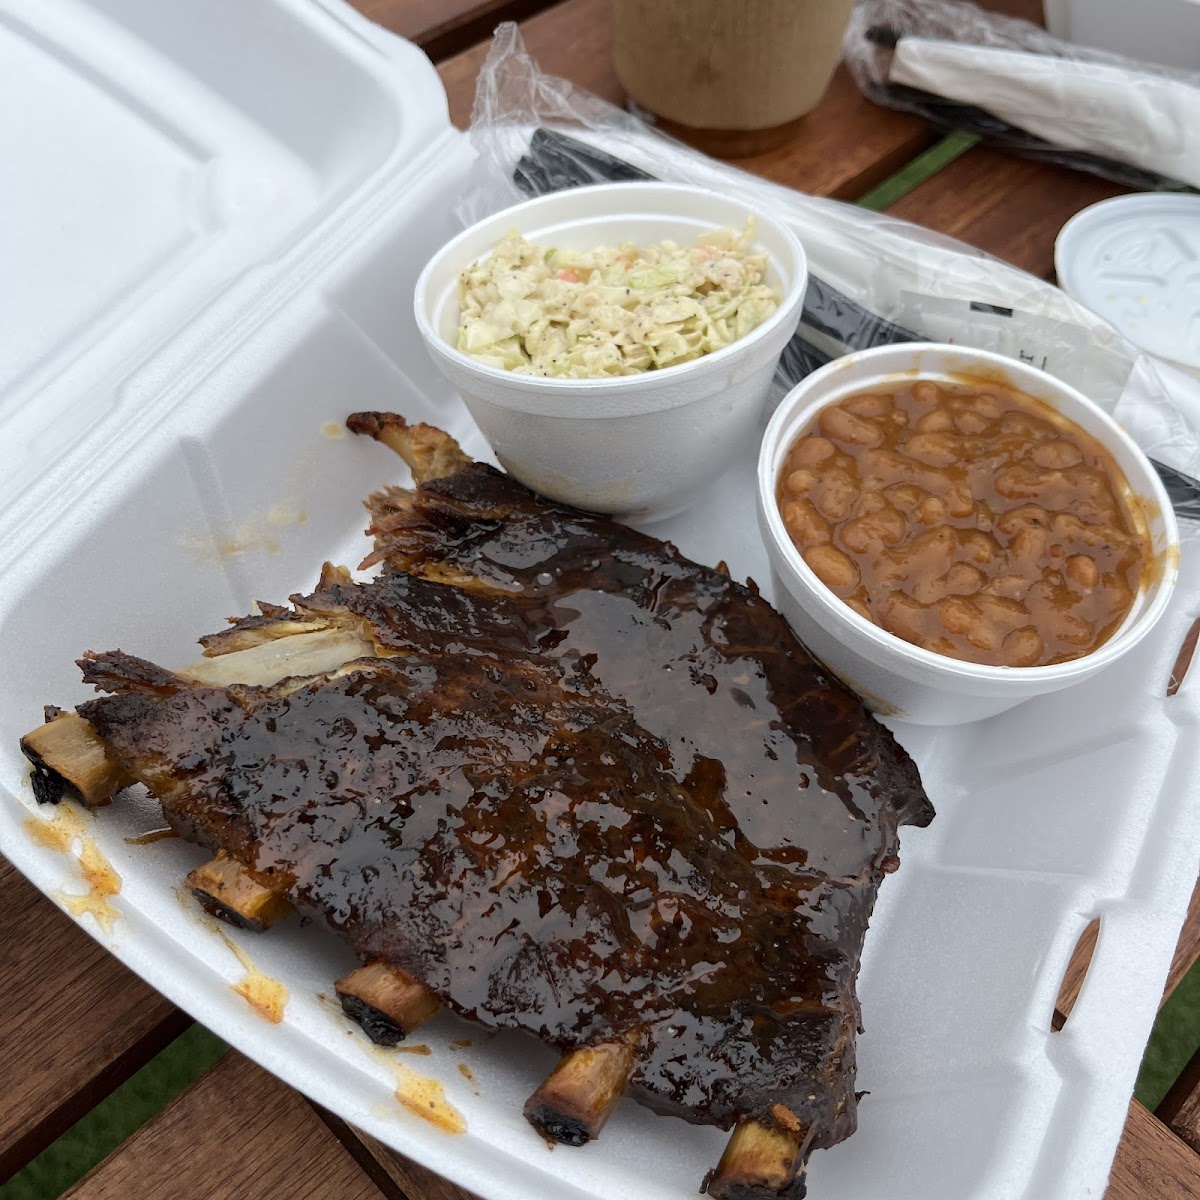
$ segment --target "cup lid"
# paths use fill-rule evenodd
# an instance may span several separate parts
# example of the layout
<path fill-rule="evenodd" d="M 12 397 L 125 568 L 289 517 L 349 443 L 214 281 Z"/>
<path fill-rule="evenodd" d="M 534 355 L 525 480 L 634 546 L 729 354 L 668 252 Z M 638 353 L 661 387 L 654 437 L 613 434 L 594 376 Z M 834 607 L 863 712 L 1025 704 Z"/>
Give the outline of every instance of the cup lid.
<path fill-rule="evenodd" d="M 1120 197 L 1095 204 L 1081 211 L 1061 229 L 1056 244 L 1056 267 L 1059 284 L 1069 295 L 1117 327 L 1133 343 L 1153 355 L 1200 370 L 1200 195 L 1148 193 Z"/>

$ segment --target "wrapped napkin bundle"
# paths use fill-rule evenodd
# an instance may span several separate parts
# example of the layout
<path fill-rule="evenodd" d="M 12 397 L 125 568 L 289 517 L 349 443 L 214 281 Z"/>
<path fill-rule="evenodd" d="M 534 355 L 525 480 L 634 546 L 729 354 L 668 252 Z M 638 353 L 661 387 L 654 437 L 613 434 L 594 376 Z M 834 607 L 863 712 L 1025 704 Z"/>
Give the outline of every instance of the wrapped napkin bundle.
<path fill-rule="evenodd" d="M 1137 188 L 1200 187 L 1200 74 L 1139 62 L 1060 41 L 1031 23 L 990 13 L 962 0 L 859 0 L 843 45 L 847 62 L 862 90 L 877 103 L 919 114 L 940 127 L 974 132 L 990 143 L 1023 154 L 1087 170 Z"/>

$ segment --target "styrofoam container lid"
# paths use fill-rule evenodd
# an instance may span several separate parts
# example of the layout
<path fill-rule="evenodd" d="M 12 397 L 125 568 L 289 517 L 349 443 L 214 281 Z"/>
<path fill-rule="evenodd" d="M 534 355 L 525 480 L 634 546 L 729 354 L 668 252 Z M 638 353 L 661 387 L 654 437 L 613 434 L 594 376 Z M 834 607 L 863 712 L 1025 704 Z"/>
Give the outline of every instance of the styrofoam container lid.
<path fill-rule="evenodd" d="M 1096 204 L 1081 211 L 1061 229 L 1056 244 L 1056 269 L 1060 286 L 1072 297 L 1112 323 L 1135 344 L 1150 353 L 1193 370 L 1200 370 L 1200 196 L 1150 193 L 1119 197 Z"/>

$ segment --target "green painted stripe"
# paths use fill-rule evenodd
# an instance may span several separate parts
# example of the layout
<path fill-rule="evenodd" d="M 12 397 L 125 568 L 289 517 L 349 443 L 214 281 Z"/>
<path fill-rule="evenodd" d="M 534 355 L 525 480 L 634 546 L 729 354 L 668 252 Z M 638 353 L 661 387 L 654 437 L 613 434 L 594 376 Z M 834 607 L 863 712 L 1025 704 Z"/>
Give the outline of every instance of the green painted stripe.
<path fill-rule="evenodd" d="M 881 211 L 891 206 L 908 193 L 940 171 L 979 142 L 978 135 L 959 132 L 945 136 L 927 151 L 909 163 L 858 200 L 858 205 L 877 211 Z"/>
<path fill-rule="evenodd" d="M 219 1059 L 227 1047 L 220 1039 L 199 1025 L 193 1025 L 0 1187 L 0 1200 L 54 1200 L 146 1123 Z"/>

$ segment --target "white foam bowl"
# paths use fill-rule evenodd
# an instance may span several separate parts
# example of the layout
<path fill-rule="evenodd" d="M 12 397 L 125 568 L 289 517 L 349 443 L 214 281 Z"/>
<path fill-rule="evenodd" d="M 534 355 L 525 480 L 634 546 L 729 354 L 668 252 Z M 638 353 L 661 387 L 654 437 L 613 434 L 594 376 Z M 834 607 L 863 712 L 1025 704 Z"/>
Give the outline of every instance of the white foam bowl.
<path fill-rule="evenodd" d="M 1152 629 L 1165 610 L 1178 575 L 1179 537 L 1172 507 L 1153 466 L 1133 441 L 1109 416 L 1079 392 L 1037 369 L 993 353 L 946 345 L 922 343 L 885 346 L 839 359 L 804 379 L 781 403 L 764 434 L 758 466 L 758 516 L 771 564 L 777 605 L 812 652 L 879 712 L 919 724 L 956 725 L 991 716 L 1038 695 L 1054 692 L 1088 679 L 1132 650 Z M 1086 656 L 1061 664 L 1027 668 L 987 666 L 957 660 L 914 646 L 857 614 L 819 580 L 791 541 L 776 501 L 776 485 L 787 453 L 799 435 L 810 428 L 821 409 L 857 393 L 911 379 L 914 375 L 940 382 L 961 382 L 964 377 L 1006 384 L 1044 402 L 1097 438 L 1114 456 L 1144 514 L 1156 564 L 1122 625 L 1108 641 Z"/>
<path fill-rule="evenodd" d="M 505 469 L 543 495 L 581 507 L 633 519 L 656 520 L 683 510 L 697 491 L 717 477 L 740 450 L 752 445 L 778 357 L 798 326 L 807 284 L 806 256 L 795 234 L 772 217 L 740 201 L 699 188 L 660 183 L 624 183 L 581 188 L 531 200 L 480 221 L 444 246 L 428 263 L 415 286 L 416 323 L 438 368 L 458 391 Z M 620 378 L 565 380 L 522 375 L 485 365 L 457 349 L 459 271 L 488 254 L 505 234 L 514 229 L 536 244 L 580 250 L 629 242 L 646 245 L 668 239 L 690 245 L 703 233 L 725 226 L 740 229 L 751 215 L 757 220 L 754 250 L 768 255 L 767 282 L 781 294 L 781 305 L 767 321 L 728 347 L 687 364 Z"/>

